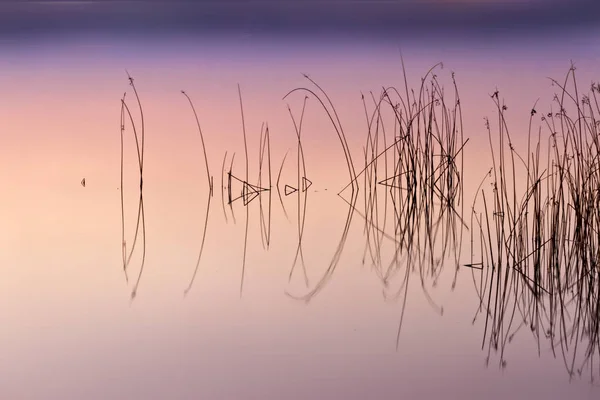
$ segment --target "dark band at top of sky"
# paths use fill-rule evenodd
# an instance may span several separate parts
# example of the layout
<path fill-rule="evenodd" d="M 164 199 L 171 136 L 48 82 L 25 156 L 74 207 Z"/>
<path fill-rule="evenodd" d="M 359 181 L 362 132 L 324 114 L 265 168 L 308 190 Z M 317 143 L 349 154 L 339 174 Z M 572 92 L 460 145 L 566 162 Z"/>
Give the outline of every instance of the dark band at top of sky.
<path fill-rule="evenodd" d="M 556 31 L 568 29 L 598 26 L 600 1 L 590 0 L 344 0 L 219 0 L 171 0 L 79 0 L 10 0 L 0 2 L 0 37 L 98 32 L 117 33 L 196 33 L 215 31 L 219 32 L 316 34 L 331 33 L 343 33 L 384 35 L 395 32 L 429 32 L 450 31 L 476 33 L 547 30 Z"/>

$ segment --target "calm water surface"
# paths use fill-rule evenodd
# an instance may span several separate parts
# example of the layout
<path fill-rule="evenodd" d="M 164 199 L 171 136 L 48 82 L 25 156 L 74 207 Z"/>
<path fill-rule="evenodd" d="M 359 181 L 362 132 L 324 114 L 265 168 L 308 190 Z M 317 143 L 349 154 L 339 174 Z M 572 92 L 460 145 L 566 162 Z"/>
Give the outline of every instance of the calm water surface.
<path fill-rule="evenodd" d="M 298 87 L 315 88 L 302 74 L 307 74 L 326 90 L 338 112 L 358 173 L 364 166 L 367 123 L 361 97 L 364 93 L 370 110 L 384 85 L 404 89 L 401 49 L 409 87 L 417 88 L 429 68 L 442 60 L 435 72 L 449 99 L 454 97 L 451 74 L 455 72 L 463 114 L 464 168 L 462 174 L 466 215 L 480 181 L 492 166 L 484 118 L 498 115 L 491 94 L 498 90 L 507 107 L 506 117 L 516 146 L 525 146 L 531 107 L 549 110 L 556 89 L 546 77 L 563 78 L 574 61 L 581 87 L 589 88 L 600 61 L 597 31 L 555 39 L 426 42 L 410 38 L 391 44 L 336 39 L 311 41 L 237 37 L 201 39 L 181 36 L 156 40 L 90 36 L 70 40 L 5 42 L 0 53 L 0 205 L 0 266 L 0 397 L 4 399 L 271 399 L 521 398 L 570 399 L 598 398 L 598 352 L 581 374 L 570 377 L 560 349 L 554 356 L 550 339 L 537 338 L 526 325 L 501 350 L 488 352 L 489 337 L 484 339 L 485 319 L 475 285 L 482 272 L 463 266 L 470 261 L 469 231 L 464 229 L 461 253 L 453 251 L 435 263 L 436 270 L 400 267 L 384 289 L 380 268 L 393 262 L 397 247 L 385 237 L 375 257 L 365 221 L 365 182 L 359 178 L 359 198 L 354 209 L 337 193 L 350 182 L 344 151 L 331 123 L 314 97 L 308 98 L 301 132 L 308 190 L 284 195 L 298 186 L 298 142 L 287 104 L 298 123 L 305 92 L 286 93 Z M 134 300 L 130 298 L 140 272 L 142 238 L 138 240 L 125 277 L 122 258 L 121 191 L 124 195 L 125 239 L 129 251 L 134 239 L 139 200 L 138 160 L 130 120 L 126 120 L 124 147 L 124 182 L 121 188 L 120 134 L 122 94 L 140 128 L 139 111 L 126 72 L 132 75 L 143 107 L 145 128 L 144 171 L 145 262 Z M 272 187 L 247 203 L 228 201 L 228 191 L 241 196 L 246 182 L 268 188 L 268 160 L 260 167 L 262 123 L 268 123 Z M 181 89 L 193 99 L 204 137 L 214 194 L 210 200 L 202 145 L 192 110 Z M 393 207 L 380 189 L 378 223 L 391 219 Z M 247 171 L 237 83 L 241 87 L 249 166 Z M 200 249 L 209 205 L 204 247 L 197 274 L 187 295 Z M 300 220 L 304 220 L 300 256 L 297 261 Z M 388 141 L 394 136 L 393 122 L 388 123 Z M 275 188 L 279 170 L 281 200 Z M 393 235 L 392 223 L 383 230 Z"/>

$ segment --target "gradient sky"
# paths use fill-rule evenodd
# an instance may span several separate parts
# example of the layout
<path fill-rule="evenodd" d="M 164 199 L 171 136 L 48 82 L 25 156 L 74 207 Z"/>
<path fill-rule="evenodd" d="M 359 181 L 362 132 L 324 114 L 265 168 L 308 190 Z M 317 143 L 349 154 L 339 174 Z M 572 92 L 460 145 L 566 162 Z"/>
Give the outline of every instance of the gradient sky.
<path fill-rule="evenodd" d="M 382 36 L 409 31 L 424 34 L 445 31 L 461 32 L 473 35 L 519 33 L 530 31 L 557 32 L 595 25 L 600 7 L 600 3 L 593 0 L 385 0 L 378 1 L 356 0 L 299 1 L 295 0 L 202 0 L 198 1 L 182 0 L 102 0 L 96 1 L 8 0 L 0 3 L 0 37 L 22 36 L 35 37 L 60 34 L 71 35 L 82 33 L 204 33 L 208 32 L 273 34 L 280 33 L 307 35 L 329 33 Z"/>

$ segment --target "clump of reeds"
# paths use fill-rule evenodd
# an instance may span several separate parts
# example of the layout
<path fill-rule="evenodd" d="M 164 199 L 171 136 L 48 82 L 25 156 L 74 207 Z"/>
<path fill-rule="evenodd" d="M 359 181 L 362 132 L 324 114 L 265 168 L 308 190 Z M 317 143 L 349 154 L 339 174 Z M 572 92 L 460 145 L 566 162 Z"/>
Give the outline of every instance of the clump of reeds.
<path fill-rule="evenodd" d="M 384 88 L 378 98 L 371 94 L 372 109 L 369 113 L 365 100 L 365 111 L 368 129 L 364 148 L 365 166 L 362 172 L 365 190 L 364 199 L 364 212 L 366 240 L 365 253 L 369 255 L 371 264 L 387 289 L 395 277 L 400 276 L 400 286 L 391 297 L 403 297 L 402 313 L 397 336 L 397 345 L 405 308 L 408 285 L 412 272 L 416 272 L 424 294 L 430 303 L 442 315 L 444 308 L 436 304 L 430 295 L 427 286 L 436 285 L 444 267 L 449 260 L 456 268 L 452 285 L 454 289 L 458 271 L 464 225 L 462 221 L 463 191 L 462 175 L 464 139 L 462 125 L 462 112 L 455 77 L 452 72 L 453 96 L 448 99 L 435 71 L 444 66 L 437 64 L 426 73 L 417 92 L 409 89 L 405 74 L 403 91 L 390 87 Z M 381 254 L 385 238 L 394 247 L 391 260 L 384 262 Z M 388 145 L 387 132 L 392 131 L 393 138 Z M 388 219 L 388 206 L 392 215 Z M 385 127 L 394 124 L 392 129 Z"/>
<path fill-rule="evenodd" d="M 507 108 L 501 101 L 497 91 L 492 94 L 498 115 L 498 130 L 495 138 L 487 121 L 493 165 L 487 178 L 491 180 L 491 191 L 480 188 L 473 203 L 472 231 L 477 228 L 480 260 L 472 259 L 469 266 L 480 268 L 479 279 L 474 278 L 480 299 L 479 312 L 485 313 L 485 325 L 482 345 L 488 347 L 488 361 L 492 351 L 499 351 L 499 366 L 506 367 L 505 346 L 521 328 L 529 329 L 537 340 L 539 354 L 542 340 L 548 340 L 554 356 L 561 355 L 570 376 L 579 375 L 588 367 L 593 381 L 595 364 L 600 358 L 599 320 L 600 316 L 599 270 L 600 260 L 600 155 L 599 85 L 593 84 L 587 95 L 580 95 L 573 65 L 562 83 L 551 80 L 559 90 L 548 113 L 538 113 L 534 106 L 530 113 L 527 151 L 523 157 L 515 150 L 505 119 Z M 533 134 L 532 124 L 536 120 L 542 123 L 537 133 Z M 472 236 L 472 255 L 477 246 Z"/>
<path fill-rule="evenodd" d="M 269 249 L 271 242 L 271 224 L 272 196 L 271 189 L 272 183 L 270 134 L 268 124 L 263 123 L 260 130 L 258 158 L 258 175 L 256 184 L 250 183 L 250 161 L 242 95 L 240 85 L 238 85 L 238 93 L 244 148 L 244 170 L 240 177 L 232 172 L 235 159 L 235 152 L 231 157 L 229 169 L 225 174 L 225 169 L 227 158 L 227 151 L 222 162 L 221 192 L 222 204 L 225 220 L 228 221 L 225 204 L 229 205 L 233 223 L 236 223 L 233 205 L 240 200 L 246 210 L 244 241 L 240 282 L 240 296 L 242 295 L 244 285 L 250 221 L 250 203 L 258 198 L 259 210 L 259 225 L 262 244 L 265 250 Z M 234 186 L 241 188 L 239 192 L 235 191 Z M 266 192 L 268 198 L 263 201 L 263 196 Z M 225 176 L 227 176 L 227 180 L 225 184 Z M 224 198 L 227 192 L 227 200 Z"/>
<path fill-rule="evenodd" d="M 326 113 L 339 139 L 348 166 L 349 182 L 338 194 L 347 202 L 349 209 L 347 220 L 337 249 L 324 275 L 302 299 L 309 300 L 322 289 L 335 270 L 342 252 L 353 215 L 357 213 L 363 218 L 366 241 L 363 262 L 368 259 L 387 289 L 396 275 L 401 277 L 400 287 L 392 297 L 404 296 L 402 311 L 405 305 L 409 276 L 416 271 L 427 299 L 442 314 L 444 309 L 436 305 L 428 293 L 426 282 L 430 280 L 435 284 L 441 273 L 444 263 L 450 256 L 455 268 L 455 284 L 458 271 L 463 227 L 459 209 L 463 202 L 462 172 L 464 140 L 462 126 L 462 114 L 457 86 L 452 73 L 453 98 L 448 100 L 435 72 L 437 65 L 427 72 L 417 92 L 410 90 L 405 76 L 403 93 L 393 87 L 385 87 L 377 99 L 371 92 L 370 101 L 362 97 L 367 122 L 366 141 L 363 151 L 364 168 L 357 173 L 344 131 L 331 100 L 320 86 L 307 77 L 316 89 L 300 88 L 290 92 L 303 91 L 311 98 L 315 98 Z M 384 261 L 383 248 L 387 245 L 391 246 L 392 257 Z M 359 211 L 357 206 L 360 189 L 364 203 L 364 212 Z M 294 122 L 299 142 L 299 158 L 302 154 L 299 125 Z M 304 166 L 304 160 L 298 160 L 299 175 Z M 301 244 L 297 254 L 302 260 Z M 299 202 L 299 214 L 302 208 Z"/>

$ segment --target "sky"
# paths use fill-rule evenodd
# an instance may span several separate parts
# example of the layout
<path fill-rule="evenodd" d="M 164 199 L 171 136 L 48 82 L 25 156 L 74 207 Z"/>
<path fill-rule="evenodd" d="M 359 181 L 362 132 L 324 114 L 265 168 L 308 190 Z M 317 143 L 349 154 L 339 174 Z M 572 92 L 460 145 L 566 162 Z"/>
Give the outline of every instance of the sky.
<path fill-rule="evenodd" d="M 600 2 L 593 0 L 343 0 L 244 0 L 171 0 L 99 0 L 95 1 L 5 0 L 0 3 L 0 38 L 15 36 L 41 37 L 58 34 L 73 35 L 85 33 L 146 34 L 184 33 L 189 34 L 212 32 L 229 33 L 313 35 L 328 33 L 383 36 L 405 32 L 424 34 L 444 32 L 462 32 L 472 35 L 523 33 L 530 32 L 558 32 L 596 25 Z"/>

